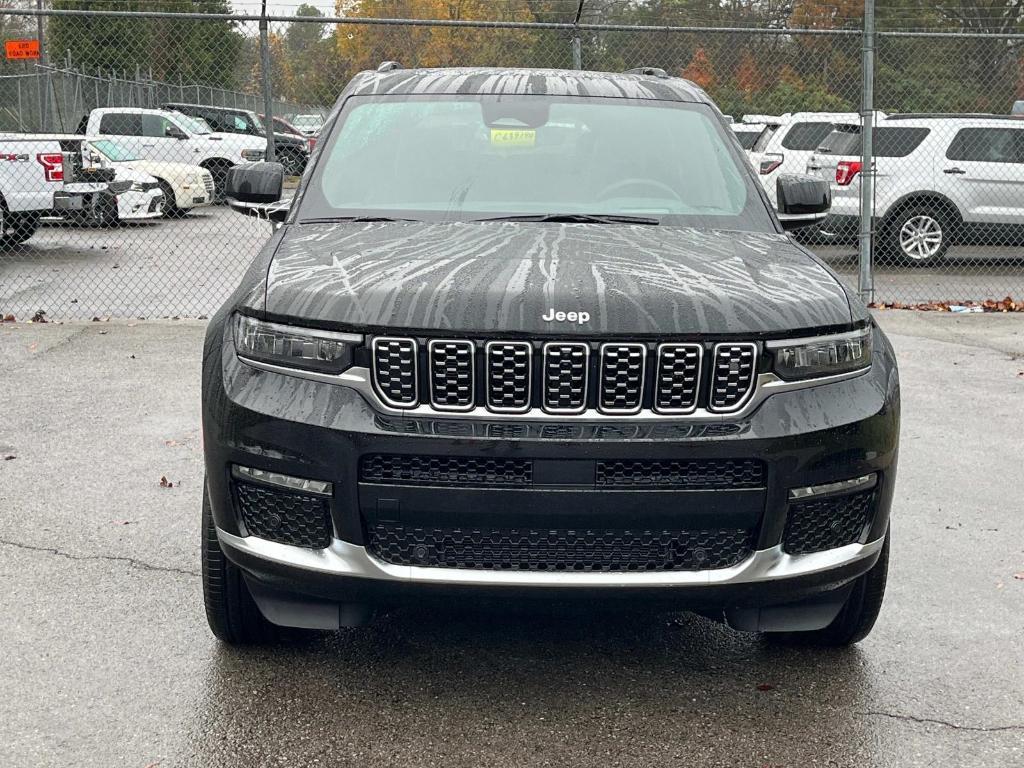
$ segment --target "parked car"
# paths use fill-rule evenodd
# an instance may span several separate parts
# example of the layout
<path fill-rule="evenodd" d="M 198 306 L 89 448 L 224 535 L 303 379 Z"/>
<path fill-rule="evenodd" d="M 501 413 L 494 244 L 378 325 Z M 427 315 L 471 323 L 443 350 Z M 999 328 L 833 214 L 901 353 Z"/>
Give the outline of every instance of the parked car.
<path fill-rule="evenodd" d="M 311 153 L 316 143 L 316 135 L 306 136 L 294 125 L 282 117 L 274 116 L 273 119 L 274 129 L 276 132 L 288 134 L 305 138 L 308 143 L 309 152 Z M 266 122 L 266 116 L 260 112 L 259 116 L 262 121 Z"/>
<path fill-rule="evenodd" d="M 113 168 L 119 177 L 127 177 L 128 171 L 143 172 L 155 180 L 164 197 L 163 211 L 166 216 L 180 216 L 195 208 L 210 205 L 214 199 L 214 182 L 210 171 L 193 164 L 152 161 L 144 160 L 136 157 L 109 139 L 94 139 L 86 143 L 87 163 L 98 166 Z"/>
<path fill-rule="evenodd" d="M 832 131 L 836 124 L 860 123 L 860 116 L 856 113 L 825 113 L 801 112 L 789 114 L 789 119 L 781 124 L 774 130 L 763 132 L 749 153 L 754 167 L 758 172 L 763 186 L 773 204 L 777 203 L 776 194 L 776 181 L 781 175 L 806 172 L 807 163 L 814 151 Z"/>
<path fill-rule="evenodd" d="M 111 143 L 132 156 L 151 161 L 191 164 L 198 165 L 211 173 L 215 187 L 215 195 L 219 198 L 224 188 L 228 170 L 238 163 L 265 159 L 266 139 L 261 137 L 227 133 L 210 132 L 204 125 L 181 113 L 164 110 L 133 108 L 100 108 L 92 110 L 80 124 L 80 132 L 92 137 L 108 139 Z"/>
<path fill-rule="evenodd" d="M 745 150 L 750 150 L 767 126 L 764 124 L 753 123 L 735 122 L 729 126 L 736 136 L 741 146 Z"/>
<path fill-rule="evenodd" d="M 317 114 L 301 114 L 295 116 L 291 121 L 293 125 L 299 129 L 303 135 L 310 136 L 314 136 L 319 135 L 324 123 L 323 117 Z"/>
<path fill-rule="evenodd" d="M 990 115 L 932 116 L 891 116 L 878 124 L 872 137 L 875 162 L 874 215 L 876 219 L 877 245 L 885 252 L 908 264 L 934 264 L 955 242 L 1024 242 L 1024 124 L 1012 117 Z M 845 125 L 829 136 L 808 162 L 807 171 L 832 182 L 833 212 L 822 229 L 840 236 L 855 231 L 858 221 L 862 165 L 861 126 Z"/>
<path fill-rule="evenodd" d="M 1017 117 L 1024 117 L 1024 100 L 1018 100 L 1014 102 L 1011 110 L 1011 114 Z"/>
<path fill-rule="evenodd" d="M 36 231 L 43 216 L 58 216 L 72 222 L 108 226 L 120 222 L 160 216 L 163 198 L 156 180 L 145 174 L 129 170 L 119 176 L 109 169 L 86 168 L 82 160 L 82 136 L 50 134 L 2 134 L 0 138 L 0 249 L 7 250 L 28 240 Z"/>
<path fill-rule="evenodd" d="M 266 138 L 267 134 L 266 127 L 261 119 L 253 111 L 236 108 L 180 103 L 164 104 L 164 109 L 176 111 L 203 120 L 218 132 L 256 136 Z M 274 135 L 276 157 L 284 166 L 288 175 L 301 175 L 307 163 L 311 147 L 305 137 L 295 135 L 290 132 L 279 132 L 275 130 Z"/>
<path fill-rule="evenodd" d="M 275 625 L 328 629 L 364 621 L 374 608 L 404 601 L 539 598 L 699 608 L 747 631 L 801 632 L 810 643 L 852 643 L 869 633 L 883 600 L 898 437 L 899 385 L 892 349 L 867 310 L 829 269 L 789 237 L 785 228 L 813 226 L 829 208 L 829 184 L 802 174 L 778 178 L 779 218 L 704 90 L 655 70 L 633 74 L 538 70 L 388 70 L 358 74 L 339 96 L 334 119 L 293 199 L 282 200 L 283 170 L 270 162 L 235 167 L 229 180 L 229 205 L 279 225 L 234 294 L 209 323 L 203 360 L 203 576 L 207 619 L 216 636 L 232 644 L 273 638 Z"/>

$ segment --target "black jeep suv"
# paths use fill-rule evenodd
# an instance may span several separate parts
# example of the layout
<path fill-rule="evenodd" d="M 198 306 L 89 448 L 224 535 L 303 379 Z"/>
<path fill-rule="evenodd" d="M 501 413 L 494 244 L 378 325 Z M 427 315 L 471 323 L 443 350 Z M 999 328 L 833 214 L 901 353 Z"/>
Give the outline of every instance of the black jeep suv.
<path fill-rule="evenodd" d="M 899 383 L 893 350 L 865 308 L 819 260 L 789 238 L 785 229 L 822 220 L 830 203 L 826 183 L 796 175 L 780 179 L 777 216 L 716 107 L 698 87 L 655 70 L 625 73 L 469 69 L 403 70 L 388 67 L 358 75 L 340 96 L 295 198 L 281 201 L 282 168 L 269 162 L 238 167 L 229 180 L 229 204 L 278 225 L 236 292 L 209 324 L 203 366 L 203 424 L 205 459 L 203 571 L 207 614 L 215 636 L 233 644 L 275 637 L 275 627 L 333 628 L 358 624 L 378 606 L 432 599 L 586 599 L 698 610 L 742 630 L 792 634 L 823 645 L 855 642 L 871 631 L 884 592 L 899 425 Z"/>

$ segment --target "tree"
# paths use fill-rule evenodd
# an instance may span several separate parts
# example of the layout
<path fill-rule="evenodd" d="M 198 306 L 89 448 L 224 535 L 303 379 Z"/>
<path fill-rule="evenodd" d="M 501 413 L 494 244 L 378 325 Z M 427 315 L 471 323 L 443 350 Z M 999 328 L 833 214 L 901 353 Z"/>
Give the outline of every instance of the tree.
<path fill-rule="evenodd" d="M 236 64 L 242 52 L 243 40 L 233 21 L 219 20 L 202 21 L 158 18 L 77 17 L 51 17 L 48 24 L 51 59 L 57 62 L 69 57 L 73 66 L 90 71 L 124 71 L 131 75 L 137 68 L 147 75 L 151 71 L 155 79 L 176 82 L 180 79 L 186 82 L 225 87 L 234 85 Z M 227 0 L 54 0 L 54 8 L 60 10 L 107 10 L 181 12 L 223 14 L 232 12 Z"/>
<path fill-rule="evenodd" d="M 735 79 L 737 88 L 748 98 L 764 90 L 765 86 L 764 70 L 761 64 L 757 62 L 751 51 L 747 49 L 744 53 L 736 72 Z"/>
<path fill-rule="evenodd" d="M 716 80 L 715 72 L 711 61 L 703 47 L 695 51 L 692 59 L 687 67 L 682 72 L 683 77 L 690 80 L 705 90 L 712 88 L 715 84 Z"/>

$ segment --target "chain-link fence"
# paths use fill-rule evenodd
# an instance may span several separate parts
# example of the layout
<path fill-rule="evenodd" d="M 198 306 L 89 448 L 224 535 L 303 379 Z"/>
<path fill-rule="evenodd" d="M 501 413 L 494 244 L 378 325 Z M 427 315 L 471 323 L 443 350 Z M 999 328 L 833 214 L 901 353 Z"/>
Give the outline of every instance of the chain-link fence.
<path fill-rule="evenodd" d="M 874 299 L 887 302 L 972 301 L 1024 294 L 1024 120 L 1010 116 L 1015 100 L 1024 98 L 1024 36 L 1018 26 L 980 26 L 976 15 L 923 11 L 913 20 L 896 6 L 880 9 L 874 57 L 872 129 L 864 130 L 864 44 L 860 9 L 803 0 L 783 7 L 752 3 L 699 12 L 681 3 L 602 0 L 466 0 L 444 4 L 419 0 L 373 0 L 339 4 L 350 17 L 327 19 L 312 5 L 290 17 L 230 15 L 227 3 L 138 3 L 143 12 L 123 12 L 121 3 L 56 2 L 41 15 L 0 0 L 0 36 L 6 40 L 41 39 L 38 57 L 0 62 L 0 148 L 0 311 L 23 318 L 43 309 L 52 318 L 191 316 L 209 314 L 226 298 L 270 231 L 268 226 L 216 204 L 229 166 L 265 155 L 271 118 L 274 154 L 294 176 L 301 174 L 328 110 L 352 74 L 393 59 L 405 66 L 524 66 L 617 71 L 651 65 L 705 87 L 726 114 L 772 200 L 779 174 L 811 172 L 830 181 L 833 211 L 822 227 L 798 236 L 854 287 L 874 287 Z M 873 181 L 872 216 L 861 234 L 861 184 Z"/>

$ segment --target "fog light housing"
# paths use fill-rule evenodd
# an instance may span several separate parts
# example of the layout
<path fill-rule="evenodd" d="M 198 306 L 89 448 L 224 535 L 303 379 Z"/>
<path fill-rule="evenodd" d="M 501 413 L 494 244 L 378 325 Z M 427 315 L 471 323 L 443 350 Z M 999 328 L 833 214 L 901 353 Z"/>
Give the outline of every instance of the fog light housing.
<path fill-rule="evenodd" d="M 275 472 L 237 465 L 232 465 L 232 475 L 236 478 L 255 482 L 299 492 L 322 496 L 331 496 L 333 491 L 332 483 L 325 481 L 300 478 Z"/>
<path fill-rule="evenodd" d="M 877 483 L 877 473 L 870 473 L 859 477 L 811 486 L 800 487 L 790 489 L 788 495 L 790 500 L 797 500 L 869 489 Z"/>

